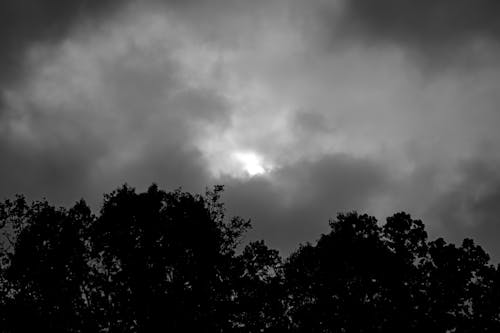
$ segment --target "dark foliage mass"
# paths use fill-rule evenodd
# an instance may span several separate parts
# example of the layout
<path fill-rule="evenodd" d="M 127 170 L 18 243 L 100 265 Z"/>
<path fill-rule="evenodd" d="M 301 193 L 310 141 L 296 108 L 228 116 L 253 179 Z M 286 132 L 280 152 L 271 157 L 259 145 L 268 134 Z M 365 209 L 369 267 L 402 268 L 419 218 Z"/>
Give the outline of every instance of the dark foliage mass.
<path fill-rule="evenodd" d="M 0 328 L 2 332 L 423 332 L 500 332 L 500 270 L 490 264 L 488 255 L 469 238 L 458 247 L 441 239 L 429 241 L 422 222 L 404 213 L 395 214 L 382 226 L 371 216 L 354 213 L 342 214 L 330 222 L 331 230 L 315 243 L 302 245 L 285 260 L 261 241 L 238 247 L 250 222 L 240 218 L 226 218 L 220 198 L 222 187 L 217 187 L 201 196 L 179 191 L 165 192 L 153 185 L 143 194 L 125 186 L 106 196 L 99 214 L 95 216 L 83 200 L 69 209 L 55 208 L 45 201 L 28 204 L 22 196 L 0 203 Z"/>

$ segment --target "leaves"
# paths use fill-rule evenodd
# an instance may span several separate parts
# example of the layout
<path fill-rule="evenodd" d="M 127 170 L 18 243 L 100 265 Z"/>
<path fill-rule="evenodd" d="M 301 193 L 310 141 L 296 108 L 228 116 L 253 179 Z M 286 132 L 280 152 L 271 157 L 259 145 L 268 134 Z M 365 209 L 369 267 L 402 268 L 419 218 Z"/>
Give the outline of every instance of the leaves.
<path fill-rule="evenodd" d="M 99 214 L 94 215 L 83 199 L 68 209 L 52 207 L 46 200 L 30 204 L 21 196 L 0 203 L 0 322 L 3 332 L 49 331 L 56 332 L 140 332 L 160 331 L 181 332 L 193 331 L 214 332 L 448 332 L 497 332 L 500 328 L 500 270 L 489 263 L 489 256 L 472 239 L 465 239 L 459 247 L 442 239 L 429 241 L 423 223 L 402 212 L 394 214 L 382 225 L 373 217 L 352 212 L 340 215 L 330 221 L 330 232 L 321 236 L 317 242 L 302 245 L 285 260 L 262 241 L 251 242 L 241 248 L 244 233 L 250 228 L 250 221 L 237 217 L 227 217 L 222 199 L 223 187 L 218 185 L 201 196 L 178 190 L 166 192 L 153 185 L 141 194 L 127 184 L 105 196 Z"/>

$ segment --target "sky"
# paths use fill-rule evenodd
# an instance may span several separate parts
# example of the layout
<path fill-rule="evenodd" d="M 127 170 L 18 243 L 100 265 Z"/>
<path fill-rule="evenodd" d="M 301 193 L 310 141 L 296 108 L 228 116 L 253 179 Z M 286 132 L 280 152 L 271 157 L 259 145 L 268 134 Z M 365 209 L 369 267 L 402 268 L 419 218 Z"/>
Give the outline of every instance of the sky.
<path fill-rule="evenodd" d="M 328 230 L 328 220 L 340 212 L 356 211 L 376 216 L 380 220 L 402 210 L 425 222 L 431 238 L 441 236 L 454 243 L 471 236 L 499 262 L 500 254 L 500 116 L 500 3 L 496 0 L 305 0 L 99 0 L 42 0 L 34 1 L 2 0 L 0 4 L 0 199 L 9 198 L 20 192 L 32 200 L 45 198 L 58 205 L 70 205 L 82 197 L 98 211 L 103 196 L 126 182 L 142 191 L 154 182 L 166 190 L 181 189 L 198 193 L 215 184 L 225 184 L 224 200 L 229 214 L 252 219 L 250 238 L 262 239 L 285 255 L 305 241 L 313 241 Z"/>

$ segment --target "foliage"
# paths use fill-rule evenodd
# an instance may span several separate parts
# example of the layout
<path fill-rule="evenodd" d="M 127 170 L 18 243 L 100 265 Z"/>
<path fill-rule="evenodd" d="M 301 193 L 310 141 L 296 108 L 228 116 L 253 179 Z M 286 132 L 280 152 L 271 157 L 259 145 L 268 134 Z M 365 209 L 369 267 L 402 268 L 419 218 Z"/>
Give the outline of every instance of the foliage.
<path fill-rule="evenodd" d="M 382 226 L 374 217 L 354 213 L 340 214 L 330 222 L 330 232 L 321 236 L 315 244 L 303 244 L 285 260 L 262 241 L 251 242 L 242 248 L 240 243 L 251 222 L 238 217 L 228 218 L 221 200 L 223 186 L 217 186 L 200 196 L 180 191 L 166 192 L 153 185 L 143 194 L 126 185 L 105 196 L 99 213 L 95 216 L 83 199 L 69 209 L 52 207 L 46 200 L 28 204 L 22 196 L 0 203 L 0 325 L 2 332 L 145 332 L 158 331 L 181 332 L 423 332 L 496 332 L 500 330 L 500 270 L 489 263 L 489 257 L 480 246 L 468 238 L 458 247 L 441 239 L 429 241 L 423 223 L 402 212 L 392 215 Z"/>

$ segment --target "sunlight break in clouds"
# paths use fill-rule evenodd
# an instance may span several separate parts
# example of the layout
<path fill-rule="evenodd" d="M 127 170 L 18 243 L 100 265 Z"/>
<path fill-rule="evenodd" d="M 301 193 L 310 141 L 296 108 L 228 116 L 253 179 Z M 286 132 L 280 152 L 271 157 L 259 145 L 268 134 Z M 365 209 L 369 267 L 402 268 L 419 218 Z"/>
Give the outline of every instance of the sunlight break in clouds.
<path fill-rule="evenodd" d="M 253 152 L 237 152 L 232 155 L 237 161 L 242 169 L 250 176 L 260 175 L 264 174 L 272 169 L 265 165 L 260 156 Z"/>

